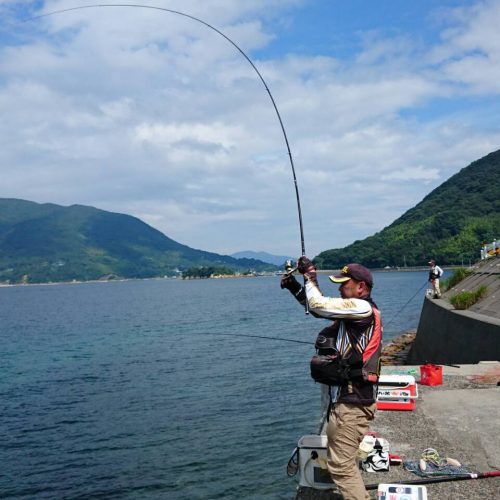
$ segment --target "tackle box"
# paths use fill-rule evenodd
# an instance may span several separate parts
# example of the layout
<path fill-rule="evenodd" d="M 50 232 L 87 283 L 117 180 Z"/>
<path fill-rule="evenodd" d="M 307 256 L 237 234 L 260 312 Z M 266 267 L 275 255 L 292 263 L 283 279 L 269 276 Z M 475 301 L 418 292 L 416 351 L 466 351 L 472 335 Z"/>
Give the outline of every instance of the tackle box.
<path fill-rule="evenodd" d="M 382 410 L 403 410 L 410 411 L 414 410 L 415 405 L 415 401 L 418 397 L 418 388 L 414 377 L 410 375 L 381 375 L 378 382 L 377 405 L 377 409 Z"/>

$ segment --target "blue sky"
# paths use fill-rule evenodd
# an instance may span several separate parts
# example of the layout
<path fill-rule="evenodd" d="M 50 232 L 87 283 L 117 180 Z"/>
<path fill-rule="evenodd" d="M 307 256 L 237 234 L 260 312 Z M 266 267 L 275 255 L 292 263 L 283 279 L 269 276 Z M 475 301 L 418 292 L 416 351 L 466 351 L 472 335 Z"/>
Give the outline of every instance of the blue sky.
<path fill-rule="evenodd" d="M 279 124 L 266 91 L 248 63 L 225 39 L 198 23 L 160 10 L 127 7 L 89 8 L 21 23 L 26 17 L 96 3 L 88 0 L 0 1 L 0 172 L 3 180 L 0 196 L 67 205 L 78 203 L 135 215 L 183 244 L 221 253 L 251 250 L 293 255 L 300 254 L 298 220 L 291 170 Z M 293 153 L 301 199 L 307 253 L 312 256 L 327 249 L 340 247 L 381 230 L 464 166 L 500 147 L 500 1 L 301 0 L 164 0 L 148 0 L 145 5 L 178 10 L 205 20 L 229 36 L 250 56 L 265 79 L 279 108 Z"/>
<path fill-rule="evenodd" d="M 327 1 L 314 0 L 298 6 L 270 47 L 266 48 L 265 54 L 284 55 L 290 51 L 298 53 L 313 55 L 318 54 L 328 55 L 347 60 L 358 52 L 361 40 L 366 33 L 375 32 L 381 35 L 391 36 L 401 34 L 430 42 L 439 40 L 439 32 L 437 22 L 437 13 L 445 8 L 471 4 L 471 2 L 422 0 L 413 2 L 379 0 L 375 2 L 367 0 L 352 0 L 348 1 L 336 0 Z"/>

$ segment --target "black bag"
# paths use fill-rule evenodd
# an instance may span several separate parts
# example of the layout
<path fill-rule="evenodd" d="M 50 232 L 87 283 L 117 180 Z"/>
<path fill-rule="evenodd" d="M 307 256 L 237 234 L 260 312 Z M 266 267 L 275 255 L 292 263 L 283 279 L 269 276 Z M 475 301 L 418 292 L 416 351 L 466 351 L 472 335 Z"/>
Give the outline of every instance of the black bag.
<path fill-rule="evenodd" d="M 347 361 L 343 359 L 337 351 L 333 353 L 324 355 L 317 354 L 313 356 L 310 363 L 311 377 L 317 382 L 329 385 L 335 385 L 342 384 L 351 379 L 351 368 Z"/>

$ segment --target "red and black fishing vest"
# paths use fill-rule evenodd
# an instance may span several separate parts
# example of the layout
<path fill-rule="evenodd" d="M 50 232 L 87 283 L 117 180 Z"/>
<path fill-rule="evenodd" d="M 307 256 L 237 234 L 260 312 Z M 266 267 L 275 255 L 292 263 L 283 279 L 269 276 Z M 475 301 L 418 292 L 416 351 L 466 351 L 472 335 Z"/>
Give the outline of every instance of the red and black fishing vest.
<path fill-rule="evenodd" d="M 311 374 L 316 381 L 330 385 L 340 385 L 338 402 L 357 404 L 372 404 L 376 399 L 377 384 L 380 373 L 380 358 L 382 346 L 382 325 L 380 313 L 375 303 L 369 297 L 362 299 L 368 301 L 372 307 L 372 314 L 365 318 L 358 318 L 354 319 L 346 318 L 334 320 L 332 324 L 319 333 L 316 342 L 317 356 L 313 357 L 311 364 Z M 327 362 L 328 358 L 336 361 L 328 367 Z"/>

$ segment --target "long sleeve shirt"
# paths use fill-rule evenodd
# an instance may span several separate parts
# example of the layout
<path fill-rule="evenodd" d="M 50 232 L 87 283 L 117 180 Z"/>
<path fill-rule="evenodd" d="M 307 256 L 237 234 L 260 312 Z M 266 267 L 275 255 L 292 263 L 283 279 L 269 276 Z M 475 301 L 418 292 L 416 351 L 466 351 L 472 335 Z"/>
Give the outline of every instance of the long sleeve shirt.
<path fill-rule="evenodd" d="M 332 324 L 321 331 L 319 335 L 331 337 L 335 344 L 336 350 L 344 357 L 349 359 L 353 366 L 361 367 L 368 358 L 371 365 L 366 369 L 378 375 L 378 363 L 380 355 L 382 331 L 380 314 L 375 304 L 369 296 L 364 298 L 337 298 L 324 296 L 316 284 L 311 281 L 307 281 L 305 287 L 306 294 L 310 311 L 314 316 L 332 320 Z M 330 395 L 332 402 L 343 402 L 357 404 L 372 404 L 376 398 L 376 384 L 365 380 L 359 379 L 350 381 L 343 385 L 331 385 L 330 390 Z"/>
<path fill-rule="evenodd" d="M 321 317 L 328 319 L 353 319 L 366 318 L 372 316 L 372 306 L 370 302 L 366 300 L 358 298 L 350 298 L 348 299 L 329 297 L 324 296 L 318 287 L 312 281 L 306 281 L 306 294 L 310 311 L 315 315 Z"/>

